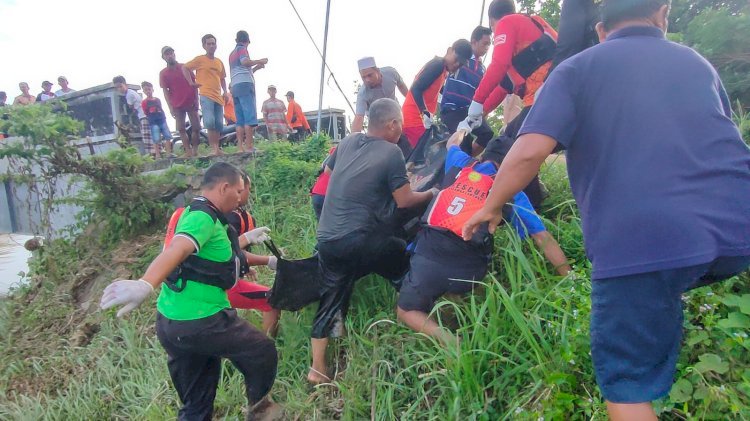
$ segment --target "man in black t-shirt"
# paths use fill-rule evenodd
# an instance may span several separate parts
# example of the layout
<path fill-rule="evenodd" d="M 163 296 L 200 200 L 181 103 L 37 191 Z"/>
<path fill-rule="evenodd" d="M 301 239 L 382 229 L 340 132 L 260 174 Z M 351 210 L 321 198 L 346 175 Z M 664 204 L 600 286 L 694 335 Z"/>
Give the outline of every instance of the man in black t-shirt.
<path fill-rule="evenodd" d="M 600 0 L 564 0 L 562 4 L 558 32 L 558 40 L 552 66 L 549 73 L 563 61 L 594 45 L 598 44 L 599 40 L 595 27 L 600 19 L 600 12 L 599 8 Z"/>
<path fill-rule="evenodd" d="M 329 381 L 325 359 L 325 354 L 332 327 L 345 316 L 355 280 L 371 273 L 377 273 L 393 281 L 400 279 L 409 266 L 405 242 L 394 235 L 396 228 L 394 218 L 396 210 L 426 204 L 433 196 L 433 192 L 413 192 L 407 180 L 403 155 L 396 144 L 402 132 L 403 118 L 397 101 L 385 98 L 377 100 L 369 107 L 369 134 L 355 133 L 342 140 L 328 165 L 333 169 L 318 229 L 318 249 L 323 283 L 319 307 L 315 317 L 312 332 L 312 347 L 313 361 L 307 380 L 315 384 Z"/>

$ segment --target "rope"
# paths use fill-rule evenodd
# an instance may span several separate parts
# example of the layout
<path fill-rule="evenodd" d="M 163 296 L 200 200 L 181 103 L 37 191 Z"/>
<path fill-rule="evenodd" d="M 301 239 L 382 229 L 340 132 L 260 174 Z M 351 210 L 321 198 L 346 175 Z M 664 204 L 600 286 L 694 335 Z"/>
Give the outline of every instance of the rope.
<path fill-rule="evenodd" d="M 321 51 L 318 47 L 315 41 L 307 27 L 304 21 L 300 15 L 292 0 L 288 0 L 295 13 L 306 32 L 309 38 L 313 44 L 320 57 L 323 58 L 323 55 Z M 356 113 L 355 112 L 354 108 L 346 95 L 343 90 L 340 86 L 330 67 L 326 61 L 325 65 L 329 72 L 337 88 L 346 101 L 352 113 Z"/>
<path fill-rule="evenodd" d="M 480 19 L 479 26 L 482 26 L 483 22 L 484 12 L 485 8 L 485 4 L 486 0 L 483 0 L 482 2 L 482 6 L 480 12 Z M 492 27 L 491 29 L 493 29 Z"/>

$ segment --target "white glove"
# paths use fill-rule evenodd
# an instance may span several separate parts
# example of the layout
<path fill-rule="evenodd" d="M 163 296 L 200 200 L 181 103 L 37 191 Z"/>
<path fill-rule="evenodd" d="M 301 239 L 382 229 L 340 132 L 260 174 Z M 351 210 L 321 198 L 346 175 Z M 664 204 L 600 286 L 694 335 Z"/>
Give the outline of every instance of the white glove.
<path fill-rule="evenodd" d="M 482 116 L 483 116 L 484 108 L 483 104 L 479 103 L 473 100 L 469 107 L 468 112 L 468 118 L 472 120 L 479 119 L 481 120 Z"/>
<path fill-rule="evenodd" d="M 154 290 L 152 285 L 143 279 L 137 280 L 118 280 L 112 283 L 105 288 L 100 304 L 100 307 L 105 310 L 111 307 L 124 304 L 124 305 L 117 313 L 117 317 L 121 317 L 140 305 Z"/>
<path fill-rule="evenodd" d="M 433 124 L 433 119 L 429 112 L 424 112 L 423 115 L 423 124 L 425 129 L 430 129 L 430 128 Z"/>
<path fill-rule="evenodd" d="M 246 239 L 250 245 L 256 245 L 261 244 L 266 241 L 270 240 L 270 236 L 268 234 L 271 230 L 267 227 L 260 227 L 252 230 L 243 234 Z"/>
<path fill-rule="evenodd" d="M 469 123 L 468 122 L 468 117 L 464 120 L 459 123 L 457 127 L 457 131 L 465 131 L 466 134 L 471 133 L 473 129 Z"/>
<path fill-rule="evenodd" d="M 266 266 L 272 270 L 274 270 L 274 272 L 277 268 L 277 258 L 274 256 L 269 256 L 269 258 L 268 262 Z"/>
<path fill-rule="evenodd" d="M 464 129 L 468 128 L 469 132 L 470 132 L 477 128 L 481 125 L 482 121 L 482 117 L 477 118 L 471 117 L 473 116 L 468 116 L 466 119 L 461 122 L 457 128 L 457 130 L 460 129 Z"/>

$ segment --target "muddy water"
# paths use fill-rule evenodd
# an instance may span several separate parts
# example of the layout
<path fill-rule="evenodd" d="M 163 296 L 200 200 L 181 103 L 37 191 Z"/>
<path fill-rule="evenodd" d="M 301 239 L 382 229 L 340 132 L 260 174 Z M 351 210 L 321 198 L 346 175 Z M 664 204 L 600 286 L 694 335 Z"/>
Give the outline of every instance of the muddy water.
<path fill-rule="evenodd" d="M 12 285 L 18 284 L 21 279 L 18 272 L 28 272 L 27 260 L 32 254 L 23 248 L 23 244 L 32 237 L 19 234 L 0 234 L 0 296 L 4 296 Z"/>

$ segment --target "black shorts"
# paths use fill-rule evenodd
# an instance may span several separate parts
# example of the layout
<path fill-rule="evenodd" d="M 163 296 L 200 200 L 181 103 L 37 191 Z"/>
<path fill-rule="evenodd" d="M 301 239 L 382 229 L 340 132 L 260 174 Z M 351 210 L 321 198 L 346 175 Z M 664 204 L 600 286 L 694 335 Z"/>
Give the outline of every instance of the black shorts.
<path fill-rule="evenodd" d="M 465 294 L 471 291 L 485 276 L 487 272 L 487 265 L 469 265 L 463 267 L 456 265 L 456 260 L 451 258 L 434 259 L 418 254 L 411 256 L 410 270 L 403 280 L 398 301 L 398 307 L 407 311 L 421 311 L 427 313 L 431 311 L 436 300 L 446 293 L 459 294 Z"/>
<path fill-rule="evenodd" d="M 325 200 L 325 196 L 323 195 L 316 194 L 312 194 L 311 197 L 312 206 L 318 221 L 319 222 L 322 211 L 323 205 Z"/>

